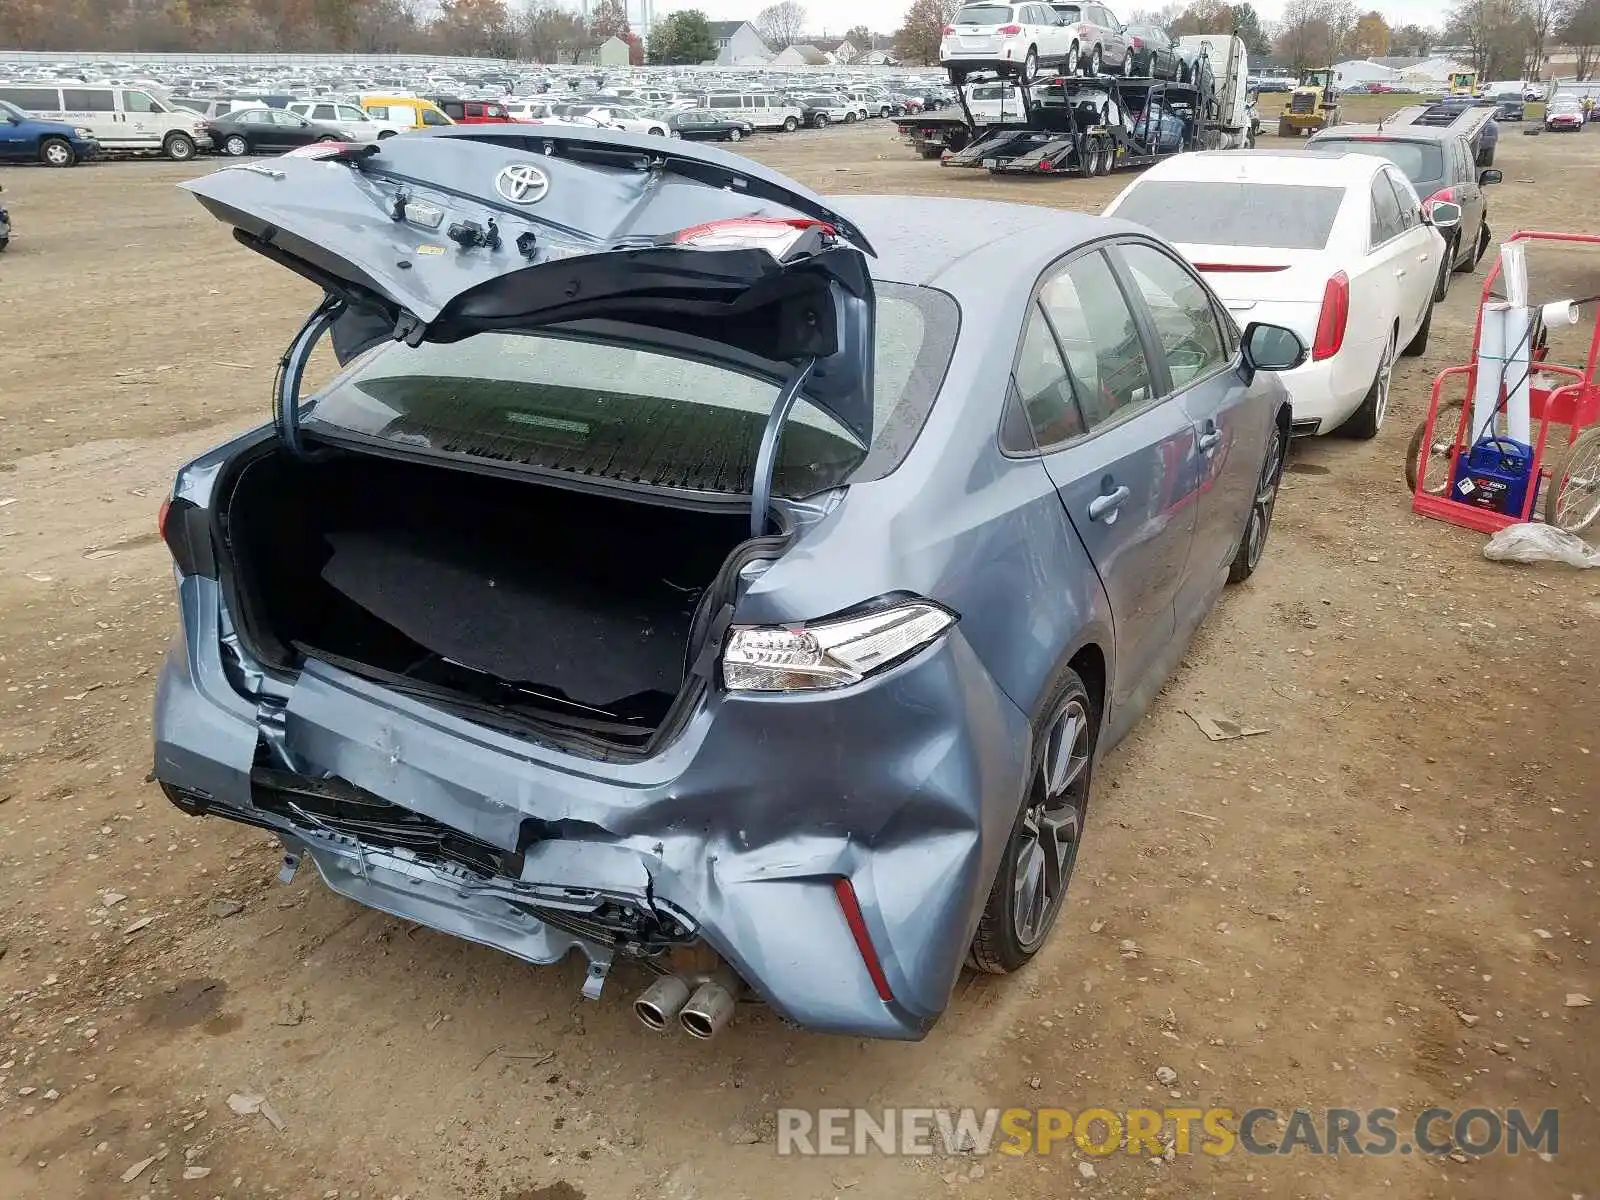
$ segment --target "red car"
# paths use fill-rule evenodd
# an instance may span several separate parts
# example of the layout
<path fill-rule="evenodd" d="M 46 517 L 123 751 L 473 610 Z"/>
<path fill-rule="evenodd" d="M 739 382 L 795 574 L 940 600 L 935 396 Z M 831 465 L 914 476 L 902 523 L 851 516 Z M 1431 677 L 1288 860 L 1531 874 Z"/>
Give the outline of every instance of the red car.
<path fill-rule="evenodd" d="M 478 100 L 464 100 L 456 98 L 435 96 L 428 98 L 441 109 L 457 124 L 490 124 L 509 123 L 513 121 L 505 105 L 501 102 Z"/>
<path fill-rule="evenodd" d="M 1547 131 L 1566 130 L 1581 131 L 1585 122 L 1583 110 L 1577 103 L 1566 103 L 1552 102 L 1546 112 L 1544 126 Z"/>

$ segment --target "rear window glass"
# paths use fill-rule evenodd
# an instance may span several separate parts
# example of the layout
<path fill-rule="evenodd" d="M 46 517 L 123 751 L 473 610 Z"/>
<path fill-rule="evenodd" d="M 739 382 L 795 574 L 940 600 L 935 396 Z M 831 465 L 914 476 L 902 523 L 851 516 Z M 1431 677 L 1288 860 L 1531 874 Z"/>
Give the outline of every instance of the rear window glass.
<path fill-rule="evenodd" d="M 1398 167 L 1415 186 L 1443 179 L 1445 172 L 1444 154 L 1441 145 L 1436 142 L 1318 138 L 1312 143 L 1313 149 L 1360 154 L 1385 159 Z"/>
<path fill-rule="evenodd" d="M 1113 215 L 1148 227 L 1172 242 L 1198 244 L 1316 250 L 1324 249 L 1346 191 L 1339 187 L 1224 182 L 1144 181 L 1134 186 Z"/>
<path fill-rule="evenodd" d="M 961 8 L 953 20 L 953 24 L 967 24 L 987 26 L 995 26 L 1010 23 L 1012 19 L 1012 9 L 1008 6 L 986 5 L 974 5 Z"/>
<path fill-rule="evenodd" d="M 307 425 L 444 454 L 699 491 L 748 494 L 760 436 L 778 393 L 777 384 L 717 365 L 678 358 L 656 351 L 556 336 L 549 333 L 489 332 L 450 344 L 384 343 L 335 380 L 307 413 Z M 893 471 L 910 449 L 932 406 L 956 340 L 959 312 L 951 297 L 931 289 L 878 284 L 873 444 L 864 452 L 826 412 L 801 399 L 784 430 L 773 483 L 776 493 L 798 498 L 848 481 L 879 478 Z"/>

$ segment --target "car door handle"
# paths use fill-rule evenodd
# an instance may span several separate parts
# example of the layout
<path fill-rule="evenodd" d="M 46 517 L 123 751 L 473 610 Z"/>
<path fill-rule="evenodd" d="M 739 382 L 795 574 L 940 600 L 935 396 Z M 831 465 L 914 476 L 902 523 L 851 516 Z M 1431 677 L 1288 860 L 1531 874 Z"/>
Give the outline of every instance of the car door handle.
<path fill-rule="evenodd" d="M 1210 455 L 1222 441 L 1222 435 L 1220 431 L 1214 428 L 1210 428 L 1199 436 L 1198 443 L 1199 449 L 1205 454 Z"/>
<path fill-rule="evenodd" d="M 1403 278 L 1406 274 L 1406 268 L 1397 268 L 1394 273 L 1396 278 Z"/>
<path fill-rule="evenodd" d="M 1418 261 L 1424 263 L 1428 262 L 1431 256 L 1429 253 L 1425 252 L 1418 255 Z"/>
<path fill-rule="evenodd" d="M 1088 514 L 1091 521 L 1105 520 L 1109 523 L 1114 520 L 1123 503 L 1131 496 L 1131 489 L 1126 485 L 1120 485 L 1111 492 L 1096 497 L 1088 506 Z"/>

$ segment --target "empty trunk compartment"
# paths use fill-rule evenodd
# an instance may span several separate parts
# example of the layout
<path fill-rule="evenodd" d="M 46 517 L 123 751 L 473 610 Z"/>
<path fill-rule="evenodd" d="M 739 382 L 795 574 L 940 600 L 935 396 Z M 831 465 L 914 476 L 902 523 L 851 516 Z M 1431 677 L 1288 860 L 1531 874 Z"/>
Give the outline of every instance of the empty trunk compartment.
<path fill-rule="evenodd" d="M 700 512 L 349 452 L 304 460 L 277 448 L 243 465 L 222 514 L 237 624 L 248 647 L 270 666 L 293 671 L 306 656 L 469 702 L 640 749 L 668 716 L 722 597 L 706 600 L 708 587 L 731 594 L 731 572 L 718 572 L 749 535 L 749 514 Z"/>

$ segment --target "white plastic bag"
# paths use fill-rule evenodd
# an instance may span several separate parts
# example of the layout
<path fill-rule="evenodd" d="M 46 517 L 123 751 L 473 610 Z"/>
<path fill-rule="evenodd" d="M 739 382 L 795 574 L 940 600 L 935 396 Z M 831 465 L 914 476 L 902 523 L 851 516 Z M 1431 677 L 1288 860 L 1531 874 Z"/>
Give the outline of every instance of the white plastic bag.
<path fill-rule="evenodd" d="M 1522 523 L 1507 527 L 1492 535 L 1484 547 L 1484 556 L 1490 560 L 1523 563 L 1560 562 L 1579 568 L 1600 567 L 1600 551 L 1590 547 L 1576 535 L 1543 523 Z"/>

